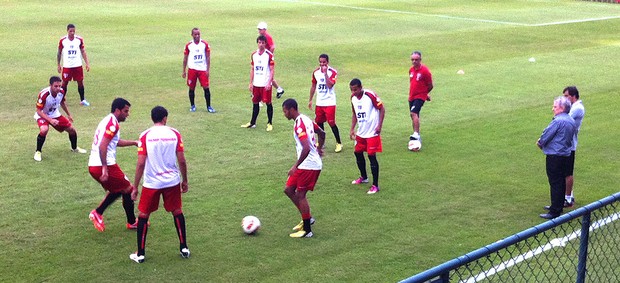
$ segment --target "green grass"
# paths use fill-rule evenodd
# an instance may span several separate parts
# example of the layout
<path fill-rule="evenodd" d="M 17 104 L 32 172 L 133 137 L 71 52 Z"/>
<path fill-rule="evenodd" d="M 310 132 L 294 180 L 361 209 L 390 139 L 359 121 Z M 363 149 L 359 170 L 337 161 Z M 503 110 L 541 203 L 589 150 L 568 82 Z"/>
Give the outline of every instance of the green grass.
<path fill-rule="evenodd" d="M 566 85 L 579 86 L 587 113 L 581 130 L 575 177 L 576 200 L 580 206 L 617 192 L 619 149 L 618 66 L 620 19 L 542 26 L 532 25 L 620 15 L 620 5 L 575 1 L 429 1 L 186 1 L 88 1 L 67 3 L 59 1 L 0 1 L 0 34 L 5 38 L 0 45 L 1 90 L 0 151 L 4 166 L 0 167 L 0 281 L 177 281 L 238 282 L 250 281 L 359 282 L 387 282 L 401 279 L 542 222 L 538 216 L 549 197 L 543 155 L 533 144 L 551 118 L 551 103 Z M 159 103 L 170 110 L 169 124 L 183 133 L 189 167 L 190 192 L 183 196 L 192 258 L 182 261 L 177 254 L 177 241 L 171 216 L 162 209 L 152 215 L 147 246 L 147 262 L 138 266 L 127 258 L 135 249 L 135 233 L 124 229 L 124 214 L 119 202 L 105 212 L 107 231 L 99 234 L 86 217 L 105 194 L 87 172 L 87 156 L 70 154 L 66 134 L 49 133 L 40 164 L 31 160 L 38 130 L 32 118 L 36 94 L 56 72 L 56 44 L 69 22 L 77 25 L 77 34 L 84 36 L 92 68 L 85 80 L 88 108 L 79 107 L 75 82 L 70 84 L 68 98 L 81 146 L 88 149 L 96 124 L 107 114 L 113 97 L 122 96 L 132 103 L 131 115 L 122 126 L 122 138 L 133 139 L 151 124 L 148 111 Z M 334 138 L 328 129 L 324 168 L 315 192 L 308 195 L 316 221 L 314 239 L 292 240 L 287 235 L 300 217 L 282 191 L 287 171 L 296 159 L 290 124 L 279 111 L 281 101 L 275 101 L 274 132 L 264 132 L 266 109 L 262 109 L 256 130 L 239 129 L 252 113 L 247 90 L 250 53 L 255 49 L 256 23 L 266 20 L 276 41 L 276 77 L 286 90 L 285 96 L 297 98 L 302 106 L 306 105 L 311 74 L 320 53 L 329 53 L 332 65 L 339 70 L 337 119 L 342 136 L 346 138 L 350 125 L 348 81 L 357 76 L 384 100 L 387 112 L 383 132 L 384 152 L 379 155 L 381 193 L 371 196 L 348 183 L 358 175 L 350 140 L 341 154 L 332 153 Z M 195 25 L 212 47 L 211 90 L 216 114 L 188 112 L 187 89 L 181 76 L 182 49 Z M 421 50 L 434 76 L 433 100 L 422 111 L 423 150 L 415 155 L 405 149 L 411 126 L 406 103 L 411 50 Z M 242 216 L 257 215 L 264 225 L 257 237 L 244 236 L 239 226 Z M 128 176 L 133 179 L 136 156 L 133 148 L 118 149 L 118 162 Z M 197 91 L 197 105 L 203 105 L 202 91 Z"/>

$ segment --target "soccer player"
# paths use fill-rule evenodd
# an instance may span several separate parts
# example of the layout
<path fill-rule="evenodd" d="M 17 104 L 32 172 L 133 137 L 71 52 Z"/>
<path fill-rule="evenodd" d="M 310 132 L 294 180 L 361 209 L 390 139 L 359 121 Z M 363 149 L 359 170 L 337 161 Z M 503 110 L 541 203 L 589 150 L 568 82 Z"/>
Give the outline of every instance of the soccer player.
<path fill-rule="evenodd" d="M 571 106 L 569 114 L 574 120 L 576 125 L 576 130 L 575 134 L 573 138 L 573 145 L 571 151 L 568 176 L 566 178 L 566 187 L 564 207 L 573 207 L 575 200 L 573 194 L 573 186 L 574 180 L 573 176 L 575 156 L 577 146 L 578 142 L 578 136 L 583 119 L 585 115 L 585 109 L 582 102 L 580 98 L 579 92 L 576 86 L 567 86 L 563 91 L 563 95 L 571 102 Z"/>
<path fill-rule="evenodd" d="M 433 84 L 431 72 L 426 66 L 421 63 L 422 59 L 422 54 L 418 51 L 414 51 L 411 55 L 412 66 L 409 71 L 410 82 L 409 95 L 408 101 L 409 101 L 410 114 L 412 121 L 413 133 L 410 137 L 410 140 L 421 140 L 420 134 L 420 119 L 419 117 L 422 107 L 426 101 L 430 101 L 431 99 L 429 95 L 433 88 Z"/>
<path fill-rule="evenodd" d="M 193 28 L 191 32 L 193 40 L 185 45 L 184 53 L 182 77 L 187 79 L 187 84 L 189 88 L 190 112 L 196 112 L 195 101 L 195 89 L 198 79 L 203 88 L 208 112 L 211 113 L 215 113 L 215 110 L 211 106 L 211 96 L 209 86 L 210 62 L 210 46 L 206 41 L 201 39 L 201 33 L 199 28 Z M 185 69 L 189 69 L 188 73 Z"/>
<path fill-rule="evenodd" d="M 267 26 L 266 22 L 260 22 L 257 26 L 258 31 L 259 35 L 261 35 L 265 36 L 266 40 L 266 49 L 270 51 L 273 54 L 275 54 L 275 50 L 276 46 L 274 41 L 272 37 L 267 31 Z M 278 84 L 274 78 L 271 83 L 272 86 L 276 88 L 277 92 L 277 99 L 281 98 L 284 93 L 284 89 L 278 85 Z"/>
<path fill-rule="evenodd" d="M 274 66 L 275 66 L 273 53 L 266 49 L 266 37 L 260 34 L 257 39 L 258 50 L 254 51 L 251 56 L 251 65 L 249 89 L 252 96 L 253 109 L 252 113 L 251 122 L 240 126 L 243 128 L 256 128 L 256 120 L 260 111 L 259 102 L 264 102 L 267 106 L 267 112 L 268 122 L 266 131 L 273 131 L 272 120 L 273 114 L 271 81 L 273 81 L 274 73 Z"/>
<path fill-rule="evenodd" d="M 100 205 L 89 213 L 89 218 L 93 223 L 94 227 L 102 233 L 105 229 L 105 224 L 103 218 L 103 214 L 106 208 L 122 196 L 122 204 L 125 211 L 127 221 L 126 226 L 127 229 L 136 229 L 137 223 L 134 208 L 134 202 L 131 197 L 131 192 L 135 189 L 116 162 L 116 147 L 138 146 L 138 140 L 126 140 L 120 139 L 120 122 L 124 122 L 129 115 L 130 108 L 131 104 L 126 100 L 122 98 L 115 98 L 111 105 L 111 113 L 102 119 L 98 125 L 94 135 L 90 156 L 88 164 L 90 174 L 94 180 L 101 184 L 106 194 Z"/>
<path fill-rule="evenodd" d="M 323 131 L 324 129 L 324 123 L 327 122 L 331 128 L 336 140 L 336 145 L 335 152 L 341 152 L 342 146 L 338 127 L 335 120 L 336 106 L 335 84 L 337 79 L 337 70 L 329 66 L 329 57 L 326 53 L 319 56 L 319 67 L 313 71 L 312 78 L 312 84 L 309 97 L 308 108 L 312 111 L 312 102 L 315 92 L 318 93 L 316 98 L 315 117 L 315 121 Z"/>
<path fill-rule="evenodd" d="M 163 106 L 156 106 L 151 111 L 151 118 L 155 125 L 141 133 L 139 140 L 138 155 L 134 185 L 135 189 L 132 195 L 133 200 L 137 198 L 139 183 L 144 175 L 143 187 L 138 207 L 139 213 L 137 232 L 137 241 L 138 251 L 130 255 L 130 259 L 138 263 L 145 262 L 145 247 L 148 228 L 148 221 L 150 214 L 158 209 L 160 195 L 163 199 L 165 210 L 172 213 L 173 218 L 180 244 L 179 249 L 182 258 L 189 258 L 190 254 L 186 240 L 186 230 L 185 219 L 182 209 L 181 193 L 186 193 L 188 189 L 187 167 L 181 134 L 175 129 L 167 126 L 168 111 Z"/>
<path fill-rule="evenodd" d="M 35 161 L 42 161 L 42 150 L 50 125 L 59 132 L 67 131 L 71 145 L 72 151 L 76 153 L 85 153 L 87 151 L 77 146 L 77 133 L 75 129 L 72 125 L 73 119 L 66 104 L 65 93 L 61 86 L 61 78 L 53 75 L 49 80 L 49 86 L 39 92 L 34 118 L 38 125 L 40 131 L 37 137 L 37 141 L 36 150 L 34 156 Z M 59 108 L 63 109 L 67 116 L 66 118 L 60 113 Z"/>
<path fill-rule="evenodd" d="M 379 173 L 379 165 L 375 154 L 382 151 L 382 143 L 380 135 L 385 114 L 385 109 L 383 103 L 377 95 L 372 91 L 367 89 L 363 89 L 361 81 L 355 77 L 350 83 L 352 110 L 352 120 L 350 132 L 350 138 L 355 141 L 355 145 L 354 152 L 358 168 L 360 172 L 360 177 L 351 183 L 356 184 L 368 183 L 364 153 L 367 152 L 370 163 L 371 172 L 373 176 L 373 184 L 367 192 L 367 194 L 375 194 L 380 190 L 378 185 Z M 354 129 L 357 124 L 357 133 Z"/>
<path fill-rule="evenodd" d="M 67 35 L 62 37 L 59 42 L 57 56 L 57 66 L 58 72 L 62 74 L 62 87 L 67 94 L 68 83 L 72 80 L 76 81 L 78 86 L 78 92 L 80 96 L 80 104 L 84 106 L 88 106 L 91 104 L 85 99 L 84 92 L 82 60 L 84 61 L 87 73 L 90 69 L 90 64 L 86 52 L 83 38 L 75 34 L 75 25 L 71 24 L 67 24 Z"/>
<path fill-rule="evenodd" d="M 297 238 L 309 238 L 313 236 L 311 226 L 314 222 L 310 212 L 310 207 L 306 195 L 307 191 L 313 191 L 322 169 L 322 148 L 325 138 L 325 132 L 314 122 L 308 117 L 298 112 L 298 103 L 293 99 L 288 99 L 283 102 L 282 107 L 284 116 L 289 120 L 294 120 L 294 136 L 296 143 L 297 160 L 288 172 L 288 178 L 285 186 L 284 193 L 290 198 L 301 214 L 302 221 L 292 229 L 296 232 L 290 234 L 290 237 Z M 316 146 L 315 133 L 318 135 L 318 146 Z"/>

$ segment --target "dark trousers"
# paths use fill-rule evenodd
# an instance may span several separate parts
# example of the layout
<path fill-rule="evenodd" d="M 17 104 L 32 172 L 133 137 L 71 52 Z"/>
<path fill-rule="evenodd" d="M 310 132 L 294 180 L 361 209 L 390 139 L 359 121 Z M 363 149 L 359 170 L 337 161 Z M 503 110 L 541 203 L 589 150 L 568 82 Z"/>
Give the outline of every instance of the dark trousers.
<path fill-rule="evenodd" d="M 568 156 L 546 155 L 546 171 L 550 188 L 551 205 L 550 206 L 549 213 L 553 215 L 559 215 L 562 213 L 564 205 L 564 198 L 566 187 L 565 178 L 567 174 L 570 157 Z"/>

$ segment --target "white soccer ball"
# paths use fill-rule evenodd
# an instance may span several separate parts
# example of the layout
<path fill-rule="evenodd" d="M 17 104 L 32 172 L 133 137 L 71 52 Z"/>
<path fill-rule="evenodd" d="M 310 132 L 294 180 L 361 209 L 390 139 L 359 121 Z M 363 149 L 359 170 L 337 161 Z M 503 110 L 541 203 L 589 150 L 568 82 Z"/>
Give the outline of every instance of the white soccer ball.
<path fill-rule="evenodd" d="M 422 145 L 421 146 L 421 142 L 418 140 L 410 140 L 408 143 L 408 148 L 410 151 L 414 151 L 416 152 L 420 150 Z"/>
<path fill-rule="evenodd" d="M 253 216 L 245 216 L 242 220 L 242 228 L 245 234 L 255 234 L 260 227 L 261 227 L 261 223 L 259 219 L 257 217 Z"/>

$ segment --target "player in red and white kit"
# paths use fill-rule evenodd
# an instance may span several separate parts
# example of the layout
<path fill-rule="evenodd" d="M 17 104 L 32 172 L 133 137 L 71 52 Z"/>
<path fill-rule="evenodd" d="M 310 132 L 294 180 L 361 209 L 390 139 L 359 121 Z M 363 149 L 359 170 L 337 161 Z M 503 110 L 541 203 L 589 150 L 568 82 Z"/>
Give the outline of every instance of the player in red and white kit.
<path fill-rule="evenodd" d="M 336 84 L 337 76 L 337 70 L 328 65 L 329 63 L 329 57 L 326 53 L 319 56 L 319 67 L 313 71 L 312 78 L 312 84 L 309 97 L 308 108 L 312 111 L 312 101 L 315 93 L 318 93 L 316 98 L 315 117 L 315 121 L 323 131 L 324 129 L 324 123 L 327 122 L 331 128 L 336 140 L 336 145 L 335 152 L 339 152 L 342 150 L 342 146 L 338 127 L 335 120 L 336 106 L 336 97 L 334 85 Z"/>
<path fill-rule="evenodd" d="M 189 88 L 190 112 L 196 112 L 195 101 L 195 88 L 198 80 L 203 88 L 208 112 L 211 113 L 215 113 L 215 110 L 211 106 L 211 97 L 209 85 L 210 63 L 210 46 L 206 41 L 201 39 L 201 33 L 199 28 L 193 28 L 191 33 L 193 40 L 185 45 L 184 53 L 182 77 L 187 79 L 187 84 Z M 185 69 L 189 69 L 187 73 Z"/>
<path fill-rule="evenodd" d="M 259 102 L 264 102 L 267 106 L 267 112 L 268 122 L 266 131 L 273 131 L 272 120 L 273 115 L 272 96 L 272 92 L 271 83 L 273 79 L 275 63 L 273 54 L 265 48 L 266 40 L 265 36 L 261 35 L 257 37 L 258 50 L 254 51 L 251 56 L 251 65 L 249 89 L 252 95 L 252 99 L 253 107 L 251 121 L 246 124 L 240 126 L 244 128 L 256 128 L 256 120 L 260 111 Z"/>
<path fill-rule="evenodd" d="M 57 56 L 57 66 L 58 72 L 62 74 L 62 87 L 67 93 L 67 88 L 69 81 L 73 80 L 77 82 L 78 86 L 78 92 L 80 96 L 81 105 L 88 106 L 91 104 L 85 99 L 84 94 L 82 59 L 84 61 L 87 73 L 90 69 L 90 64 L 85 49 L 84 41 L 82 37 L 75 35 L 75 25 L 69 24 L 67 27 L 67 35 L 62 37 L 59 42 Z"/>
<path fill-rule="evenodd" d="M 183 141 L 181 135 L 176 129 L 166 126 L 168 114 L 167 110 L 161 106 L 155 106 L 150 113 L 154 126 L 141 133 L 139 140 L 138 157 L 134 186 L 138 189 L 140 181 L 144 175 L 143 187 L 138 207 L 139 213 L 137 232 L 137 252 L 130 255 L 131 259 L 138 263 L 145 262 L 145 247 L 148 228 L 148 221 L 150 214 L 158 209 L 160 195 L 163 199 L 165 210 L 172 213 L 180 244 L 179 248 L 181 257 L 186 258 L 190 257 L 190 251 L 187 246 L 185 219 L 182 208 L 181 193 L 186 193 L 188 189 L 187 167 L 185 158 Z M 134 200 L 137 198 L 138 190 L 135 190 L 132 196 Z"/>
<path fill-rule="evenodd" d="M 276 46 L 274 41 L 272 37 L 267 31 L 267 26 L 266 22 L 260 22 L 257 26 L 258 31 L 259 35 L 261 35 L 265 36 L 266 40 L 266 49 L 270 51 L 271 53 L 275 54 L 275 50 Z M 284 89 L 278 85 L 277 81 L 275 80 L 276 79 L 272 80 L 272 86 L 276 88 L 277 93 L 277 97 L 279 100 L 284 93 Z"/>
<path fill-rule="evenodd" d="M 429 94 L 433 88 L 432 74 L 428 68 L 421 63 L 422 57 L 421 52 L 415 50 L 411 55 L 412 66 L 409 71 L 410 84 L 409 95 L 409 99 L 408 97 L 411 119 L 414 133 L 410 136 L 410 140 L 421 140 L 420 133 L 420 119 L 419 117 L 421 109 L 425 102 L 431 100 Z"/>
<path fill-rule="evenodd" d="M 72 151 L 78 153 L 85 153 L 87 151 L 77 146 L 77 133 L 75 129 L 72 125 L 73 119 L 66 104 L 65 95 L 64 91 L 61 86 L 61 78 L 53 75 L 49 80 L 49 86 L 39 92 L 36 105 L 36 110 L 34 118 L 38 125 L 40 131 L 37 137 L 37 144 L 34 156 L 35 161 L 42 161 L 42 148 L 46 138 L 50 125 L 59 132 L 65 131 L 68 133 Z M 67 117 L 62 116 L 58 108 L 62 108 L 67 115 Z"/>
<path fill-rule="evenodd" d="M 308 117 L 298 112 L 298 103 L 293 99 L 288 99 L 283 102 L 282 108 L 284 116 L 289 120 L 294 120 L 294 128 L 293 135 L 296 142 L 296 146 L 297 160 L 288 172 L 288 178 L 285 186 L 284 193 L 288 196 L 298 209 L 303 220 L 293 228 L 295 232 L 289 235 L 294 238 L 309 238 L 313 236 L 311 226 L 314 222 L 310 212 L 310 207 L 306 195 L 307 191 L 313 191 L 322 169 L 322 149 L 325 138 L 325 132 L 314 122 Z M 315 132 L 318 136 L 318 146 L 316 145 Z"/>
<path fill-rule="evenodd" d="M 360 177 L 351 183 L 356 184 L 368 183 L 364 153 L 366 151 L 370 162 L 370 166 L 373 177 L 373 184 L 366 194 L 373 194 L 379 191 L 378 178 L 379 180 L 379 165 L 376 156 L 376 152 L 382 152 L 382 144 L 380 135 L 385 114 L 385 109 L 383 103 L 380 99 L 373 91 L 362 88 L 362 82 L 358 79 L 353 79 L 350 83 L 352 110 L 352 122 L 350 132 L 350 137 L 355 140 L 355 147 L 354 152 L 360 173 Z M 357 124 L 357 132 L 354 130 Z"/>
<path fill-rule="evenodd" d="M 88 165 L 90 174 L 94 180 L 101 184 L 106 193 L 105 197 L 96 209 L 92 210 L 89 214 L 89 218 L 93 223 L 94 227 L 102 233 L 105 229 L 105 224 L 103 220 L 103 214 L 106 208 L 122 196 L 122 202 L 125 212 L 127 221 L 126 226 L 127 229 L 136 229 L 137 225 L 134 210 L 134 202 L 131 198 L 131 193 L 134 189 L 129 180 L 116 162 L 116 147 L 137 146 L 139 141 L 133 140 L 124 140 L 120 139 L 120 122 L 124 122 L 129 115 L 130 108 L 131 104 L 126 100 L 122 98 L 116 98 L 112 103 L 110 113 L 100 121 L 94 134 Z"/>

